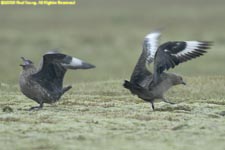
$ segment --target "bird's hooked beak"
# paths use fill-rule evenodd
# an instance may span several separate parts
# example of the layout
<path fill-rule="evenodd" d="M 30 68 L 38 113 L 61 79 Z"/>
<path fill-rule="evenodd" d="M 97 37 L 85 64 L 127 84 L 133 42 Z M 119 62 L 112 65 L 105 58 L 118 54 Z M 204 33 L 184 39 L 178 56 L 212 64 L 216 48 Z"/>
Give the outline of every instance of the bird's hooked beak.
<path fill-rule="evenodd" d="M 23 57 L 21 57 L 21 58 L 23 62 L 24 63 L 19 65 L 22 67 L 23 67 L 32 63 L 30 60 L 26 59 Z"/>
<path fill-rule="evenodd" d="M 21 57 L 21 58 L 23 62 L 24 63 L 19 65 L 22 67 L 26 66 L 25 65 L 25 61 L 27 60 L 23 57 Z"/>

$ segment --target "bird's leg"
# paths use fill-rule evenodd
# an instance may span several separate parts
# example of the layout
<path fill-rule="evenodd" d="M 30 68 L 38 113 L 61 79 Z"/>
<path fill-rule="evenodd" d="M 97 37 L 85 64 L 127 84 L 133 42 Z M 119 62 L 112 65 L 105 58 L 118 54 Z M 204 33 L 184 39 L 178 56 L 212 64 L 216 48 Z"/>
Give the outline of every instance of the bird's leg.
<path fill-rule="evenodd" d="M 39 103 L 41 104 L 39 106 L 35 106 L 30 108 L 29 111 L 38 110 L 42 109 L 43 107 L 43 103 Z"/>
<path fill-rule="evenodd" d="M 165 102 L 171 104 L 176 104 L 173 102 L 171 102 L 166 99 L 167 98 L 162 97 L 161 99 Z"/>
<path fill-rule="evenodd" d="M 150 103 L 153 110 L 154 111 L 155 110 L 154 103 L 152 100 Z"/>
<path fill-rule="evenodd" d="M 62 90 L 63 94 L 72 88 L 72 86 L 66 86 L 68 87 L 64 87 Z"/>

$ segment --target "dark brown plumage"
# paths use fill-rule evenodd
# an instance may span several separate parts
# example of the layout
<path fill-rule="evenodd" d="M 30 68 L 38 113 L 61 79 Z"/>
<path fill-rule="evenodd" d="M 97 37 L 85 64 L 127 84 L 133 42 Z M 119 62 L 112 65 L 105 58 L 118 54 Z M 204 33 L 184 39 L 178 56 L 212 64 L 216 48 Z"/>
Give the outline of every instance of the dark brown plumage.
<path fill-rule="evenodd" d="M 183 81 L 182 77 L 173 73 L 168 73 L 164 72 L 164 71 L 174 67 L 184 62 L 200 56 L 207 52 L 206 50 L 209 49 L 212 43 L 204 41 L 192 41 L 168 42 L 163 44 L 158 47 L 158 41 L 160 36 L 160 32 L 154 32 L 149 34 L 145 37 L 143 45 L 143 49 L 129 81 L 124 82 L 123 86 L 131 91 L 131 93 L 146 101 L 151 103 L 152 109 L 154 110 L 154 99 L 160 99 L 165 102 L 173 104 L 173 103 L 168 101 L 164 96 L 164 93 L 172 87 L 172 86 L 182 84 L 187 84 Z M 153 74 L 147 69 L 146 64 L 150 64 L 154 61 L 154 72 Z"/>
<path fill-rule="evenodd" d="M 23 69 L 20 75 L 19 82 L 21 92 L 26 96 L 31 99 L 35 101 L 39 104 L 39 106 L 33 107 L 32 106 L 30 110 L 42 108 L 44 103 L 48 103 L 50 104 L 55 102 L 59 100 L 62 95 L 70 89 L 73 87 L 71 86 L 63 87 L 63 79 L 67 69 L 88 69 L 96 67 L 79 59 L 63 54 L 56 52 L 49 52 L 43 56 L 43 60 L 42 60 L 40 68 L 38 69 L 34 66 L 33 62 L 22 57 L 23 63 L 22 65 L 21 65 Z"/>

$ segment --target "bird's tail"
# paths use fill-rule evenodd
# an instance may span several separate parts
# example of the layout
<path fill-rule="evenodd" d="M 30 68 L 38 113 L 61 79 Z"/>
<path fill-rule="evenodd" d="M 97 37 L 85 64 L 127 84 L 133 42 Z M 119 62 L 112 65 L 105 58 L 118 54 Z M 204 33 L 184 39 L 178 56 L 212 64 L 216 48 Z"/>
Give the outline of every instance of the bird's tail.
<path fill-rule="evenodd" d="M 144 88 L 139 85 L 134 83 L 134 84 L 126 80 L 125 79 L 123 86 L 128 89 L 133 90 L 131 89 L 141 90 Z"/>
<path fill-rule="evenodd" d="M 126 80 L 125 81 L 123 85 L 125 89 L 126 88 L 130 90 L 130 91 L 133 95 L 137 95 L 137 93 L 142 93 L 142 92 L 147 90 L 145 89 L 139 85 L 135 83 L 132 83 Z"/>
<path fill-rule="evenodd" d="M 125 87 L 123 88 L 132 89 L 132 85 L 129 81 L 125 80 L 123 86 Z"/>
<path fill-rule="evenodd" d="M 68 87 L 64 87 L 62 91 L 63 93 L 63 94 L 72 88 L 72 86 L 66 86 Z"/>

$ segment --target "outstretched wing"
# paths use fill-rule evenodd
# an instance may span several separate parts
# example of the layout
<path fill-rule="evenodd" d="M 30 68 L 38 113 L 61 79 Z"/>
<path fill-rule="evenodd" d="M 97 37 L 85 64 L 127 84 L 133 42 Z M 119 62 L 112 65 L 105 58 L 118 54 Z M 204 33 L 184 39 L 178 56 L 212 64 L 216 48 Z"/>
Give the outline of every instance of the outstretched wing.
<path fill-rule="evenodd" d="M 151 77 L 152 73 L 148 71 L 147 67 L 146 69 L 146 64 L 151 64 L 149 63 L 153 62 L 155 54 L 157 50 L 158 46 L 158 41 L 160 36 L 160 32 L 156 31 L 158 32 L 153 32 L 147 35 L 144 40 L 143 45 L 143 49 L 138 61 L 131 76 L 130 82 L 138 84 L 143 87 L 147 86 L 151 81 L 152 78 Z"/>
<path fill-rule="evenodd" d="M 48 89 L 53 91 L 58 89 L 61 90 L 63 85 L 63 79 L 67 69 L 86 69 L 93 68 L 94 66 L 79 59 L 60 53 L 56 52 L 47 52 L 43 57 L 42 63 L 40 68 L 38 72 L 36 74 L 32 75 L 33 78 L 39 82 L 42 86 L 47 88 Z"/>
<path fill-rule="evenodd" d="M 177 65 L 181 63 L 192 59 L 200 56 L 207 52 L 206 50 L 209 49 L 212 44 L 212 42 L 204 41 L 180 41 L 175 42 L 168 42 L 160 46 L 157 51 L 155 55 L 154 66 L 154 81 L 156 84 L 158 80 L 157 77 L 165 70 L 169 70 L 167 69 L 173 68 Z"/>
<path fill-rule="evenodd" d="M 33 78 L 39 82 L 42 86 L 51 91 L 53 91 L 58 88 L 59 89 L 61 89 L 63 84 L 63 79 L 67 69 L 66 68 L 62 66 L 60 62 L 67 58 L 67 55 L 55 52 L 49 52 L 43 56 L 43 60 L 42 60 L 40 68 L 38 72 L 32 76 Z"/>
<path fill-rule="evenodd" d="M 148 63 L 149 64 L 153 62 L 156 52 L 158 48 L 160 35 L 161 35 L 159 31 L 154 32 L 150 33 L 145 37 L 143 45 L 143 50 L 145 54 L 146 52 L 146 56 L 147 60 L 146 60 Z"/>

